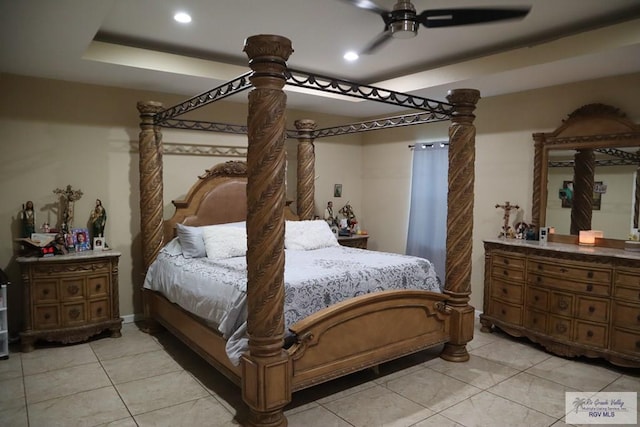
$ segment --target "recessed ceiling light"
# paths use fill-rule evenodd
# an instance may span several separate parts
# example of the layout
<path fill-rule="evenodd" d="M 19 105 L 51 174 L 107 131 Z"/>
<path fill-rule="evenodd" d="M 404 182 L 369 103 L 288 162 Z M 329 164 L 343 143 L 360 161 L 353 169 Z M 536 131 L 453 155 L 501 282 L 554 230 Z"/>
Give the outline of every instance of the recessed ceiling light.
<path fill-rule="evenodd" d="M 359 55 L 354 51 L 349 51 L 344 54 L 343 58 L 348 61 L 354 61 L 358 59 L 359 57 Z"/>
<path fill-rule="evenodd" d="M 180 23 L 190 23 L 192 19 L 190 15 L 187 13 L 183 12 L 179 12 L 174 15 L 174 20 Z"/>

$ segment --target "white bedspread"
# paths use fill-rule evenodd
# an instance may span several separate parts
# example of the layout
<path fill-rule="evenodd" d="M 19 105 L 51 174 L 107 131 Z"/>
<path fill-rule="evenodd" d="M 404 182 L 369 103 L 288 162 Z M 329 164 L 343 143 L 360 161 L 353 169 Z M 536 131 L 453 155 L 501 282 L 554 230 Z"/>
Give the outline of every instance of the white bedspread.
<path fill-rule="evenodd" d="M 285 328 L 321 309 L 355 296 L 387 289 L 416 289 L 441 292 L 441 286 L 430 261 L 421 258 L 338 246 L 307 251 L 285 250 Z M 218 260 L 203 258 L 184 258 L 176 248 L 175 241 L 162 250 L 150 268 L 145 279 L 144 287 L 160 292 L 173 302 L 192 313 L 217 325 L 220 332 L 228 339 L 227 352 L 232 362 L 238 365 L 240 356 L 247 348 L 246 329 L 246 257 L 240 257 Z"/>

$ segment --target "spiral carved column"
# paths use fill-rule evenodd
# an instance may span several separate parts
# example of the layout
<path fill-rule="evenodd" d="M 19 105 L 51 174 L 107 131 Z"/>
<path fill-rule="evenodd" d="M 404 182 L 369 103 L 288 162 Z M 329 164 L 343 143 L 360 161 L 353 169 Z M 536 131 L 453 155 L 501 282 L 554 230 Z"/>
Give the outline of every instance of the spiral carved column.
<path fill-rule="evenodd" d="M 145 273 L 158 254 L 163 244 L 163 199 L 162 160 L 162 135 L 159 127 L 154 125 L 153 120 L 154 115 L 163 110 L 163 106 L 160 102 L 148 101 L 137 102 L 137 107 L 141 118 L 139 138 L 140 199 L 142 252 L 143 258 L 143 268 Z M 145 297 L 145 291 L 142 290 L 142 301 L 145 320 L 144 331 L 151 332 L 157 328 L 156 322 L 152 320 L 149 314 L 149 307 Z"/>
<path fill-rule="evenodd" d="M 297 173 L 297 214 L 301 220 L 309 220 L 313 218 L 314 210 L 314 196 L 315 190 L 314 186 L 315 172 L 315 155 L 313 143 L 314 139 L 312 135 L 317 126 L 315 121 L 309 119 L 295 120 L 295 126 L 298 131 Z"/>
<path fill-rule="evenodd" d="M 544 139 L 544 133 L 533 133 L 534 145 L 534 163 L 533 188 L 546 188 L 546 181 L 543 187 L 541 182 L 543 178 L 547 176 L 546 171 L 546 166 L 541 159 L 543 155 Z M 540 227 L 547 218 L 541 219 L 542 211 L 542 195 L 540 191 L 534 191 L 532 199 L 532 221 L 531 225 L 536 228 Z M 540 170 L 543 165 L 544 167 L 544 171 Z"/>
<path fill-rule="evenodd" d="M 591 149 L 583 149 L 576 152 L 574 159 L 573 200 L 571 210 L 571 217 L 570 234 L 574 235 L 578 235 L 580 230 L 590 230 L 592 218 L 592 206 L 594 185 L 595 163 L 595 152 Z"/>
<path fill-rule="evenodd" d="M 282 348 L 284 341 L 284 259 L 285 155 L 285 118 L 286 96 L 282 89 L 285 83 L 286 61 L 293 51 L 289 40 L 281 36 L 269 35 L 257 35 L 246 39 L 244 49 L 250 60 L 249 64 L 253 71 L 250 80 L 254 88 L 249 95 L 248 136 L 247 230 L 248 236 L 247 266 L 248 270 L 248 281 L 247 285 L 249 354 L 242 358 L 243 398 L 249 407 L 249 417 L 247 424 L 251 426 L 287 426 L 287 421 L 281 409 L 291 400 L 290 377 L 290 365 L 286 354 Z"/>
<path fill-rule="evenodd" d="M 448 200 L 446 255 L 445 292 L 450 298 L 448 304 L 452 310 L 450 332 L 450 341 L 445 345 L 441 357 L 447 361 L 461 362 L 470 359 L 465 345 L 473 338 L 474 308 L 468 304 L 471 291 L 471 267 L 474 193 L 475 137 L 476 131 L 473 122 L 475 118 L 473 112 L 480 97 L 480 92 L 473 89 L 457 89 L 449 92 L 447 100 L 454 105 L 449 134 Z"/>

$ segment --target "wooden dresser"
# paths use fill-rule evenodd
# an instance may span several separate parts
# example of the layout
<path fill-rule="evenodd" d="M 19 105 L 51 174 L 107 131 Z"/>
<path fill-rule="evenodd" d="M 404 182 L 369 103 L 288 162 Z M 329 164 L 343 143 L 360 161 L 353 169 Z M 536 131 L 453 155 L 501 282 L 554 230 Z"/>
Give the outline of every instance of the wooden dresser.
<path fill-rule="evenodd" d="M 121 253 L 113 251 L 87 251 L 50 257 L 21 257 L 17 258 L 21 271 L 24 301 L 24 328 L 20 334 L 23 353 L 32 351 L 35 341 L 40 339 L 65 343 L 73 343 L 83 341 L 108 329 L 113 337 L 119 337 L 122 321 L 119 314 L 118 287 L 118 261 Z"/>
<path fill-rule="evenodd" d="M 494 325 L 514 336 L 524 336 L 540 344 L 553 353 L 568 357 L 583 356 L 604 358 L 617 365 L 640 368 L 640 253 L 608 248 L 584 247 L 569 244 L 508 239 L 485 239 L 485 265 L 484 312 L 480 316 L 482 331 L 489 332 Z"/>
<path fill-rule="evenodd" d="M 343 246 L 358 248 L 363 249 L 367 249 L 368 235 L 357 235 L 355 234 L 351 236 L 339 236 L 338 239 L 339 244 Z"/>

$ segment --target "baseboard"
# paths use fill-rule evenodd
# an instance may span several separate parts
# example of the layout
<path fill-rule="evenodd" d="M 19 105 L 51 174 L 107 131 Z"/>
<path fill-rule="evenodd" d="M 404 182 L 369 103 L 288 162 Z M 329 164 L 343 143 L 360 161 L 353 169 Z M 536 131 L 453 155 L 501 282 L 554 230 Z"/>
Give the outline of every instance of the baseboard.
<path fill-rule="evenodd" d="M 132 323 L 140 321 L 143 319 L 143 314 L 133 314 L 129 315 L 125 315 L 121 316 L 122 320 L 123 320 L 123 324 Z"/>

